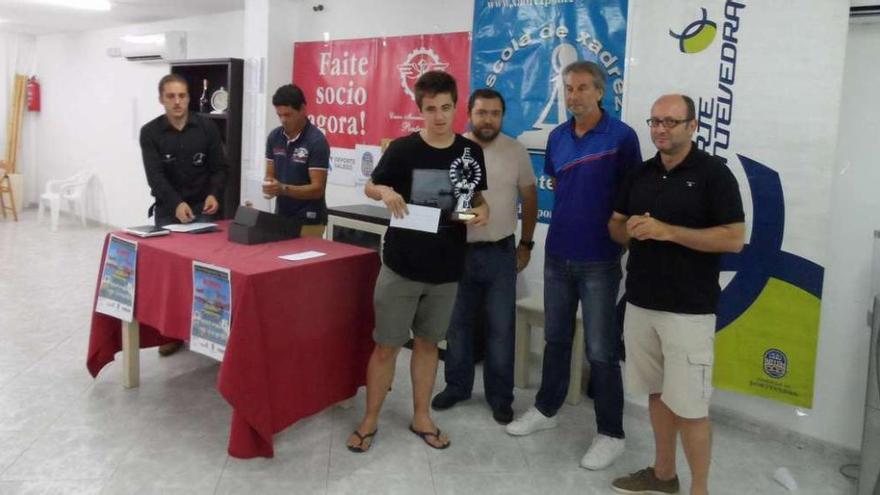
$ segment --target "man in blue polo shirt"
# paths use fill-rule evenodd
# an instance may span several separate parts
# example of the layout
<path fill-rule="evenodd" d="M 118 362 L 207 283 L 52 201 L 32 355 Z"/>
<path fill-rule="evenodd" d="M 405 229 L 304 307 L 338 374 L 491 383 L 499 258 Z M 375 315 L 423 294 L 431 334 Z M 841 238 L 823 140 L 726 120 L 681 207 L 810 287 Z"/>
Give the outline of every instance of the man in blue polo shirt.
<path fill-rule="evenodd" d="M 322 237 L 327 220 L 327 209 L 325 199 L 326 180 L 329 167 L 329 145 L 322 132 L 308 121 L 304 94 L 299 87 L 289 84 L 280 87 L 273 96 L 272 102 L 281 125 L 269 134 L 266 146 L 267 165 L 263 191 L 267 198 L 276 197 L 276 213 L 285 216 L 298 218 L 302 223 L 301 236 Z"/>
<path fill-rule="evenodd" d="M 605 79 L 601 68 L 593 62 L 577 61 L 563 69 L 566 105 L 573 118 L 554 129 L 549 136 L 545 157 L 545 174 L 550 176 L 555 192 L 552 220 L 546 240 L 544 283 L 545 335 L 542 382 L 533 407 L 506 428 L 510 435 L 523 435 L 558 426 L 556 413 L 563 404 L 569 384 L 570 364 L 577 304 L 582 303 L 585 336 L 598 433 L 580 464 L 586 469 L 605 469 L 624 451 L 624 433 L 622 425 L 623 393 L 620 365 L 620 331 L 616 321 L 615 308 L 621 274 L 620 260 L 621 248 L 610 238 L 606 223 L 611 216 L 615 192 L 629 171 L 642 163 L 638 139 L 633 129 L 609 115 L 599 106 L 605 91 Z"/>

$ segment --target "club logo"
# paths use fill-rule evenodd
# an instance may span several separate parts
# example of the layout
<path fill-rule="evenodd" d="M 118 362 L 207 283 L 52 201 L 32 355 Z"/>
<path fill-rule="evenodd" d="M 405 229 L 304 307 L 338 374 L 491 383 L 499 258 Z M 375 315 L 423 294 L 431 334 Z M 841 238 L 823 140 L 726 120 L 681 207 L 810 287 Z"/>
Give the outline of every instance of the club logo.
<path fill-rule="evenodd" d="M 415 83 L 422 74 L 429 71 L 436 70 L 445 71 L 450 64 L 442 62 L 439 57 L 432 49 L 426 48 L 417 48 L 408 54 L 405 60 L 402 64 L 396 65 L 399 73 L 401 85 L 405 92 L 415 102 L 414 87 Z"/>
<path fill-rule="evenodd" d="M 302 147 L 298 147 L 294 149 L 292 156 L 293 160 L 297 162 L 306 162 L 309 156 L 309 152 L 307 148 Z"/>
<path fill-rule="evenodd" d="M 363 152 L 361 159 L 361 171 L 364 176 L 367 177 L 371 176 L 374 166 L 374 157 L 372 153 L 368 152 Z"/>
<path fill-rule="evenodd" d="M 763 371 L 770 377 L 776 379 L 782 379 L 787 373 L 788 360 L 786 354 L 780 350 L 771 348 L 764 353 L 763 362 Z"/>
<path fill-rule="evenodd" d="M 707 9 L 701 8 L 702 14 L 702 18 L 692 22 L 684 28 L 684 30 L 678 35 L 670 29 L 669 35 L 679 41 L 679 50 L 683 53 L 692 54 L 701 52 L 710 46 L 714 40 L 717 31 L 715 22 L 708 20 L 707 15 Z"/>

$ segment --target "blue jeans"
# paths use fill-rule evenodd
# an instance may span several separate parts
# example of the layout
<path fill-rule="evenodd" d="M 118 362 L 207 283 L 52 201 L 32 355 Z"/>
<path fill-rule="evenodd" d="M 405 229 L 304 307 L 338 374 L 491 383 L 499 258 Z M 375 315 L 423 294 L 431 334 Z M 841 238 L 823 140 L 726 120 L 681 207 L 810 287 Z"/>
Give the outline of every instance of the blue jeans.
<path fill-rule="evenodd" d="M 457 296 L 447 335 L 447 348 L 445 354 L 445 377 L 448 391 L 459 398 L 470 397 L 474 380 L 473 334 L 479 311 L 486 310 L 486 346 L 483 373 L 486 398 L 492 409 L 510 406 L 513 400 L 514 370 L 516 273 L 516 257 L 513 235 L 496 243 L 470 243 L 466 254 L 464 274 L 459 283 Z"/>
<path fill-rule="evenodd" d="M 570 363 L 578 302 L 582 303 L 586 352 L 590 367 L 590 384 L 592 389 L 598 433 L 617 438 L 624 438 L 622 422 L 623 404 L 623 390 L 620 365 L 621 353 L 621 332 L 616 320 L 616 302 L 621 276 L 620 261 L 604 262 L 580 262 L 561 259 L 546 255 L 545 260 L 544 285 L 545 335 L 542 382 L 534 406 L 546 416 L 554 416 L 565 400 L 570 378 Z"/>

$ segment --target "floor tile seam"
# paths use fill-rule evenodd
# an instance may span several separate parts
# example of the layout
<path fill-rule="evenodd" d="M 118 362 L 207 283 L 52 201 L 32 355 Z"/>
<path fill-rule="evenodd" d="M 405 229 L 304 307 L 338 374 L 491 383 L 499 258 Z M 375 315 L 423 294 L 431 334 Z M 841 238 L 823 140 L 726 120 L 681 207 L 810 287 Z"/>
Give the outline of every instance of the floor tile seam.
<path fill-rule="evenodd" d="M 217 495 L 219 491 L 222 480 L 226 472 L 227 467 L 229 463 L 230 456 L 227 454 L 224 464 L 219 474 L 212 493 L 215 495 Z"/>
<path fill-rule="evenodd" d="M 329 490 L 329 481 L 331 469 L 333 445 L 335 438 L 336 419 L 337 405 L 333 405 L 334 409 L 331 411 L 329 439 L 327 447 L 327 463 L 323 485 L 323 493 L 326 494 Z"/>
<path fill-rule="evenodd" d="M 16 456 L 14 460 L 4 467 L 0 472 L 0 482 L 3 482 L 3 477 L 8 469 L 18 462 L 24 454 L 26 452 L 33 447 L 33 446 L 41 436 L 41 434 L 37 434 L 28 444 L 28 446 L 21 450 L 21 452 Z M 23 430 L 14 430 L 17 431 L 25 431 Z"/>

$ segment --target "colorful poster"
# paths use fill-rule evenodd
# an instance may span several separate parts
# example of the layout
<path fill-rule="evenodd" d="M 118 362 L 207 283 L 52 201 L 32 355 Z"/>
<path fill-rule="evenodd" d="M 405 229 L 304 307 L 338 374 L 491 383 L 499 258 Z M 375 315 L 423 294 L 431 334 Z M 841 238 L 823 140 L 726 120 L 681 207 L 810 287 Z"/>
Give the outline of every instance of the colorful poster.
<path fill-rule="evenodd" d="M 506 101 L 503 132 L 519 140 L 529 151 L 538 182 L 538 221 L 549 223 L 552 215 L 553 197 L 548 176 L 543 174 L 545 147 L 550 131 L 569 118 L 565 104 L 561 72 L 568 64 L 580 60 L 594 61 L 603 67 L 608 77 L 602 107 L 611 114 L 619 118 L 622 107 L 624 67 L 627 26 L 627 0 L 604 0 L 585 2 L 566 0 L 538 2 L 517 2 L 502 0 L 475 0 L 471 76 L 471 89 L 490 87 L 500 92 Z"/>
<path fill-rule="evenodd" d="M 331 146 L 331 163 L 347 160 L 348 152 L 360 145 L 379 146 L 383 139 L 399 137 L 420 130 L 423 124 L 413 90 L 414 83 L 425 71 L 440 70 L 450 73 L 458 83 L 459 102 L 455 113 L 454 130 L 464 132 L 467 120 L 466 104 L 470 77 L 469 58 L 471 33 L 454 33 L 314 42 L 299 42 L 294 44 L 293 82 L 303 89 L 307 101 L 310 121 L 324 133 Z M 338 182 L 334 179 L 334 183 L 346 185 L 349 179 L 344 171 Z M 355 170 L 355 183 L 361 185 L 366 181 Z M 358 153 L 357 160 L 368 165 L 362 153 Z"/>
<path fill-rule="evenodd" d="M 136 286 L 137 242 L 126 240 L 111 234 L 108 244 L 103 266 L 101 270 L 101 277 L 95 311 L 129 322 L 133 321 L 133 314 Z"/>
<path fill-rule="evenodd" d="M 806 0 L 795 9 L 779 9 L 774 3 L 719 0 L 689 0 L 677 2 L 634 2 L 630 15 L 629 61 L 624 118 L 638 131 L 645 157 L 655 153 L 646 124 L 653 101 L 664 93 L 686 93 L 694 99 L 697 109 L 696 145 L 723 159 L 739 181 L 747 219 L 747 245 L 740 254 L 723 257 L 721 282 L 723 290 L 718 311 L 714 381 L 718 388 L 759 396 L 802 407 L 812 407 L 823 278 L 831 180 L 836 140 L 848 14 L 846 2 Z M 810 27 L 786 29 L 781 26 Z"/>
<path fill-rule="evenodd" d="M 231 320 L 231 275 L 228 269 L 193 261 L 193 294 L 190 349 L 222 362 L 229 335 Z"/>

